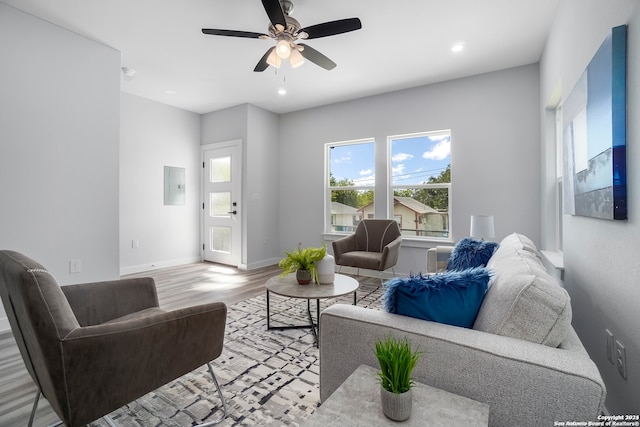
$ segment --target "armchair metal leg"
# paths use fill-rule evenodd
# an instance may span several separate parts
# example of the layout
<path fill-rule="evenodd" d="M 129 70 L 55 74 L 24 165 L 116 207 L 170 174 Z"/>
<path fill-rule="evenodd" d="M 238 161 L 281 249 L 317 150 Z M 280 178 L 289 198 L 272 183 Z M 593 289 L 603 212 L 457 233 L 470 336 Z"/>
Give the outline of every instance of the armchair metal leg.
<path fill-rule="evenodd" d="M 32 409 L 29 420 L 28 427 L 32 427 L 34 418 L 35 418 L 35 414 L 37 409 L 37 407 L 41 393 L 39 389 L 38 389 L 32 408 Z"/>
<path fill-rule="evenodd" d="M 207 364 L 214 383 L 219 397 L 222 403 L 223 409 L 223 415 L 219 419 L 215 420 L 205 423 L 197 425 L 196 427 L 206 427 L 214 425 L 219 423 L 223 421 L 228 415 L 226 403 L 220 387 L 218 383 L 217 379 L 214 373 L 213 368 L 209 361 Z"/>

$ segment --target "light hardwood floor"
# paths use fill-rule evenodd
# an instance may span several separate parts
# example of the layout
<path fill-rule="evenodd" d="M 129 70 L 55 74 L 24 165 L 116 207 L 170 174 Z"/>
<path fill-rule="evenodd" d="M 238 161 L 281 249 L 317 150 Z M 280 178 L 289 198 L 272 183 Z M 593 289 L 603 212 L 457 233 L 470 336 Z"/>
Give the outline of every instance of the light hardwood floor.
<path fill-rule="evenodd" d="M 168 310 L 207 302 L 222 301 L 229 305 L 242 300 L 256 296 L 264 292 L 264 284 L 268 278 L 281 272 L 276 265 L 250 271 L 243 271 L 227 266 L 210 263 L 196 263 L 187 265 L 156 270 L 124 277 L 155 277 L 160 305 Z M 11 332 L 1 332 L 0 337 L 0 426 L 5 427 L 13 426 L 22 427 L 27 425 L 34 397 L 37 390 L 24 365 L 15 341 Z M 44 399 L 41 398 L 34 426 L 47 426 L 57 421 L 57 417 Z"/>

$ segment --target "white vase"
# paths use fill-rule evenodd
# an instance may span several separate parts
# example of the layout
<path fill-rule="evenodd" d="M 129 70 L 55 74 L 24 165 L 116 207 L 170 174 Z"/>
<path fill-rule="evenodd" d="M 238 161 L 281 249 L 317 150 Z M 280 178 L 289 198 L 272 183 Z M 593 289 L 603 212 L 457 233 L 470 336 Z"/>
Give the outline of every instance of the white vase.
<path fill-rule="evenodd" d="M 335 265 L 334 258 L 331 254 L 326 254 L 324 258 L 316 263 L 316 267 L 318 275 L 318 280 L 319 284 L 333 284 L 335 277 Z"/>

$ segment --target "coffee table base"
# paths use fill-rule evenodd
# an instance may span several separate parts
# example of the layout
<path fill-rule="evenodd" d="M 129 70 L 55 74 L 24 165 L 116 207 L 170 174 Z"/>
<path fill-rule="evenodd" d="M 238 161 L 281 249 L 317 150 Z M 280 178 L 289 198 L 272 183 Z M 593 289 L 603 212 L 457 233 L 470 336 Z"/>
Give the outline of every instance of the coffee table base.
<path fill-rule="evenodd" d="M 318 346 L 319 338 L 319 328 L 320 306 L 320 299 L 316 299 L 316 322 L 313 321 L 310 305 L 310 299 L 307 299 L 307 313 L 309 321 L 309 324 L 299 325 L 277 326 L 270 326 L 270 293 L 268 289 L 266 291 L 267 319 L 267 330 L 277 330 L 298 329 L 311 328 L 315 341 L 316 348 Z M 353 305 L 356 305 L 357 299 L 356 293 L 354 290 Z"/>

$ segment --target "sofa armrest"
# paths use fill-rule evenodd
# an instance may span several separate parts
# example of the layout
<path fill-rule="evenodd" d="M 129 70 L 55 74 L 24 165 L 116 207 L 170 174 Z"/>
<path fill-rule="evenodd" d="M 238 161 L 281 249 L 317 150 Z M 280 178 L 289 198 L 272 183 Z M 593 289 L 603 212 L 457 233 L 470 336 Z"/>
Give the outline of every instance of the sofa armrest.
<path fill-rule="evenodd" d="M 323 311 L 320 320 L 320 397 L 323 402 L 361 363 L 378 368 L 374 352 L 375 340 L 390 334 L 405 335 L 423 354 L 414 371 L 414 380 L 488 404 L 490 408 L 490 425 L 503 426 L 511 425 L 528 426 L 552 425 L 556 420 L 595 420 L 603 407 L 606 390 L 595 364 L 590 360 L 583 347 L 570 351 L 469 329 L 446 325 L 355 306 L 336 304 Z"/>
<path fill-rule="evenodd" d="M 340 265 L 340 259 L 342 254 L 356 250 L 356 238 L 355 234 L 352 234 L 339 239 L 332 242 L 332 246 L 334 254 L 336 264 Z"/>
<path fill-rule="evenodd" d="M 71 408 L 101 408 L 107 413 L 193 370 L 218 357 L 222 352 L 227 310 L 224 303 L 214 302 L 172 311 L 150 310 L 149 314 L 130 320 L 116 321 L 105 324 L 78 328 L 74 330 L 60 342 L 60 350 L 64 364 L 65 380 L 60 383 L 60 393 L 66 393 Z"/>
<path fill-rule="evenodd" d="M 159 306 L 157 292 L 154 279 L 147 277 L 89 283 L 61 286 L 62 290 L 66 297 L 80 325 L 85 326 L 97 325 L 135 312 Z"/>

